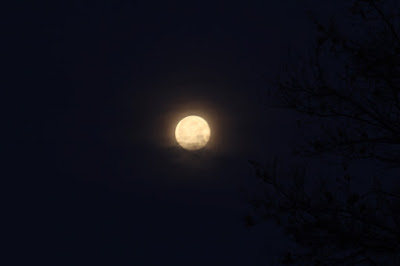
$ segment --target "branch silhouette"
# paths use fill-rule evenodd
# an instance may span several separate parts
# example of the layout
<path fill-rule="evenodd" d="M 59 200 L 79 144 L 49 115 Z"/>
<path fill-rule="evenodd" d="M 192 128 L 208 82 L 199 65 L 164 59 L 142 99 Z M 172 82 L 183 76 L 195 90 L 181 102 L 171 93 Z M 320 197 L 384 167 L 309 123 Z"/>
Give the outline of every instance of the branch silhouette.
<path fill-rule="evenodd" d="M 333 19 L 328 23 L 322 23 L 310 14 L 317 31 L 312 55 L 304 61 L 300 61 L 282 77 L 276 80 L 273 93 L 283 101 L 280 107 L 294 110 L 302 114 L 319 127 L 305 142 L 296 149 L 295 154 L 311 159 L 323 155 L 335 155 L 342 163 L 343 175 L 337 176 L 335 181 L 323 179 L 314 180 L 304 167 L 294 167 L 290 174 L 283 172 L 277 159 L 270 164 L 263 164 L 257 161 L 249 161 L 255 170 L 256 176 L 262 181 L 264 192 L 261 197 L 252 196 L 249 200 L 255 214 L 246 217 L 246 222 L 249 227 L 266 220 L 274 220 L 299 247 L 282 255 L 282 264 L 330 265 L 400 265 L 400 187 L 385 188 L 382 184 L 390 173 L 400 173 L 400 14 L 392 14 L 391 2 L 379 0 L 355 0 L 348 10 L 355 28 L 347 26 L 343 31 Z M 365 172 L 349 173 L 348 168 L 353 162 L 363 160 L 367 163 L 378 163 L 384 167 L 385 171 L 381 176 L 373 178 L 371 188 L 365 192 L 360 192 L 354 180 Z"/>

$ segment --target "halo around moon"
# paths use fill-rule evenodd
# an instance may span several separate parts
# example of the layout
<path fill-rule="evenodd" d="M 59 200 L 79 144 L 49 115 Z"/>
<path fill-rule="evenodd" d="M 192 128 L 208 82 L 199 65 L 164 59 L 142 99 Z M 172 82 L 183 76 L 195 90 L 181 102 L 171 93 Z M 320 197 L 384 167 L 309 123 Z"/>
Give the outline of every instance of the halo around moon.
<path fill-rule="evenodd" d="M 202 118 L 198 116 L 187 116 L 180 121 L 177 125 L 175 131 L 175 136 L 177 141 L 180 146 L 187 150 L 198 150 L 202 148 L 206 145 L 210 138 L 210 128 L 207 122 Z"/>

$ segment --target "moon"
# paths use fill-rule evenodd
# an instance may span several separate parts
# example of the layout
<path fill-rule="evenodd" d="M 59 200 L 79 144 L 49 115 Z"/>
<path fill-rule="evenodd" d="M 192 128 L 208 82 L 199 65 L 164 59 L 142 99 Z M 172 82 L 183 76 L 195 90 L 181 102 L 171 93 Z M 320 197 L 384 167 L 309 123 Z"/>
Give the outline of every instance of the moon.
<path fill-rule="evenodd" d="M 210 138 L 210 128 L 206 120 L 198 116 L 188 116 L 184 118 L 177 124 L 175 132 L 175 136 L 178 143 L 181 147 L 187 150 L 193 151 L 194 150 L 198 150 L 204 147 L 208 142 Z"/>

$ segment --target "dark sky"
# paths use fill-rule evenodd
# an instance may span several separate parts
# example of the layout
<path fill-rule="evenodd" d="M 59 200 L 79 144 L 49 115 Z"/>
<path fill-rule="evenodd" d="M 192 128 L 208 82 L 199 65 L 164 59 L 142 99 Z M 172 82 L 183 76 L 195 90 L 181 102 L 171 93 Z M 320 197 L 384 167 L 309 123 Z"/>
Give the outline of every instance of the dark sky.
<path fill-rule="evenodd" d="M 14 241 L 25 246 L 23 259 L 58 265 L 263 265 L 270 261 L 284 241 L 273 227 L 244 228 L 243 218 L 249 209 L 241 196 L 240 189 L 254 183 L 255 175 L 246 160 L 267 158 L 286 154 L 297 133 L 293 131 L 291 114 L 262 106 L 269 83 L 286 61 L 288 48 L 299 52 L 304 50 L 311 37 L 311 26 L 304 13 L 309 7 L 322 12 L 332 7 L 315 7 L 315 3 L 300 4 L 295 1 L 261 1 L 257 4 L 239 3 L 220 4 L 215 2 L 133 1 L 69 1 L 65 4 L 51 3 L 38 6 L 34 3 L 16 6 L 17 14 L 8 20 L 7 26 L 14 41 L 9 68 L 18 70 L 12 80 L 11 90 L 23 108 L 10 109 L 11 115 L 22 130 L 17 133 L 19 144 L 13 153 L 20 158 L 15 168 L 21 196 L 12 197 L 12 203 L 21 206 L 15 213 L 22 213 L 17 220 L 18 234 Z M 178 147 L 173 137 L 173 130 L 179 119 L 191 114 L 200 115 L 210 123 L 213 137 L 205 149 L 198 152 L 187 152 Z"/>

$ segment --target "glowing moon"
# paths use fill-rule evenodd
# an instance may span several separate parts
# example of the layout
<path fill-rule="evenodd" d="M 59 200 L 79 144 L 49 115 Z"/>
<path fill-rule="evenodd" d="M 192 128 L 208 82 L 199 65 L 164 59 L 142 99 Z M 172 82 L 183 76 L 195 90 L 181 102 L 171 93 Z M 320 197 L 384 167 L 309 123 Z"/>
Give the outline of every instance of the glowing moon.
<path fill-rule="evenodd" d="M 207 122 L 202 118 L 198 116 L 188 116 L 181 120 L 178 124 L 175 131 L 175 135 L 176 139 L 180 146 L 187 150 L 198 150 L 202 148 L 206 145 L 210 138 L 210 128 Z"/>

